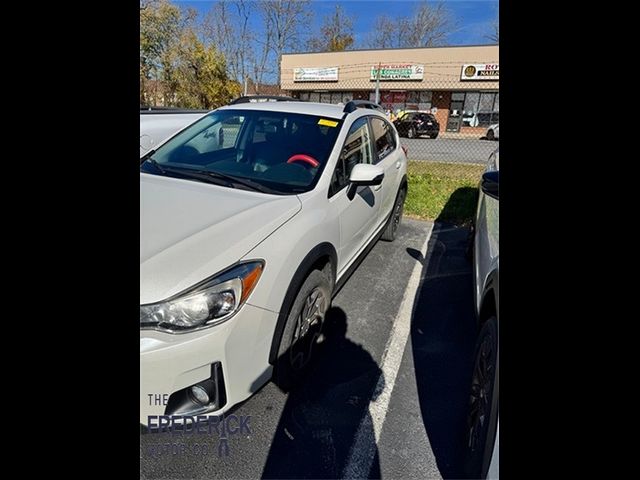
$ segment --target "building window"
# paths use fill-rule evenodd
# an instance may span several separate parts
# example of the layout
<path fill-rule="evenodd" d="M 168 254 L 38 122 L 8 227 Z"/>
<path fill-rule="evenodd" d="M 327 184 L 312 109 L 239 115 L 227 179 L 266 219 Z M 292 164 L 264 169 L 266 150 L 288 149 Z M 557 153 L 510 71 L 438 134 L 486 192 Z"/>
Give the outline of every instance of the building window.
<path fill-rule="evenodd" d="M 391 110 L 396 114 L 401 111 L 412 110 L 419 110 L 423 111 L 432 109 L 432 91 L 416 91 L 402 92 L 380 91 L 380 105 L 385 109 Z M 370 92 L 369 97 L 371 102 L 375 102 L 375 92 Z"/>
<path fill-rule="evenodd" d="M 459 93 L 452 94 L 452 100 L 460 100 L 460 96 L 464 97 L 463 118 L 463 126 L 472 127 L 486 127 L 494 123 L 498 123 L 499 119 L 499 93 L 495 92 L 465 92 Z M 459 98 L 454 98 L 455 95 Z"/>
<path fill-rule="evenodd" d="M 300 95 L 300 100 L 305 101 L 309 101 L 309 93 L 307 92 L 301 92 Z"/>
<path fill-rule="evenodd" d="M 312 102 L 316 102 L 316 103 L 320 102 L 320 94 L 316 92 L 310 92 L 309 95 L 309 101 Z"/>

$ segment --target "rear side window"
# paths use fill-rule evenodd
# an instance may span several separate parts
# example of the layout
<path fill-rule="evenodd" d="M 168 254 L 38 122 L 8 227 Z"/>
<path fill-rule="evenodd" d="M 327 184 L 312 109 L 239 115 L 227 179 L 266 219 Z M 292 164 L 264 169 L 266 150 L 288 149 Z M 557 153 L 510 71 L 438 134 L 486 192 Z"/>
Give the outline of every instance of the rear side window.
<path fill-rule="evenodd" d="M 378 157 L 374 156 L 374 163 L 378 163 L 395 150 L 396 144 L 394 130 L 388 122 L 382 119 L 375 117 L 370 118 L 373 133 L 373 137 Z"/>

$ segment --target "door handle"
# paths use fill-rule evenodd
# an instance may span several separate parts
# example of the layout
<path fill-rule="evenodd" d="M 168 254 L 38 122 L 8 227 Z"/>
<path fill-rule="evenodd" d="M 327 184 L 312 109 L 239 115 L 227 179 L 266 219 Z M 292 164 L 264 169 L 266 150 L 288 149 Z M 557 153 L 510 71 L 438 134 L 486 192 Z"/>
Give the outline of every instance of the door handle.
<path fill-rule="evenodd" d="M 396 169 L 399 169 L 401 166 L 401 161 L 397 161 L 395 165 Z"/>

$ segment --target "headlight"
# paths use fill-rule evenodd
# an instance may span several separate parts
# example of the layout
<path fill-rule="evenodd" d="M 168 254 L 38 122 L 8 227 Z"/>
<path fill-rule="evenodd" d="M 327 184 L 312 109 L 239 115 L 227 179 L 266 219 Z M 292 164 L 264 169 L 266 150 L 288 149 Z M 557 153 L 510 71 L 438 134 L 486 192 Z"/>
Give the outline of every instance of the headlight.
<path fill-rule="evenodd" d="M 254 261 L 238 265 L 207 280 L 165 301 L 140 306 L 140 328 L 156 328 L 176 332 L 211 326 L 223 322 L 232 316 L 244 303 L 260 278 L 264 265 L 263 261 Z"/>

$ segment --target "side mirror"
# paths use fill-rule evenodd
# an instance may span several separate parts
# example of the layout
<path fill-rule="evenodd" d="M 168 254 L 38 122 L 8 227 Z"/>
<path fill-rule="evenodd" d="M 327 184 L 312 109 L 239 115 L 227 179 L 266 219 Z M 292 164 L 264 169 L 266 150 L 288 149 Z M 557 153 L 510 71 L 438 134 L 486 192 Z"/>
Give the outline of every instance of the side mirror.
<path fill-rule="evenodd" d="M 347 193 L 348 198 L 351 200 L 355 197 L 357 187 L 362 186 L 373 186 L 380 185 L 384 177 L 384 170 L 379 166 L 368 164 L 360 164 L 355 165 L 352 170 L 349 178 L 350 184 Z"/>
<path fill-rule="evenodd" d="M 491 171 L 483 174 L 481 184 L 481 188 L 484 193 L 489 196 L 499 201 L 499 171 Z"/>
<path fill-rule="evenodd" d="M 349 180 L 351 184 L 354 184 L 358 186 L 369 186 L 380 185 L 384 177 L 384 170 L 379 166 L 368 164 L 356 164 L 352 169 Z"/>

